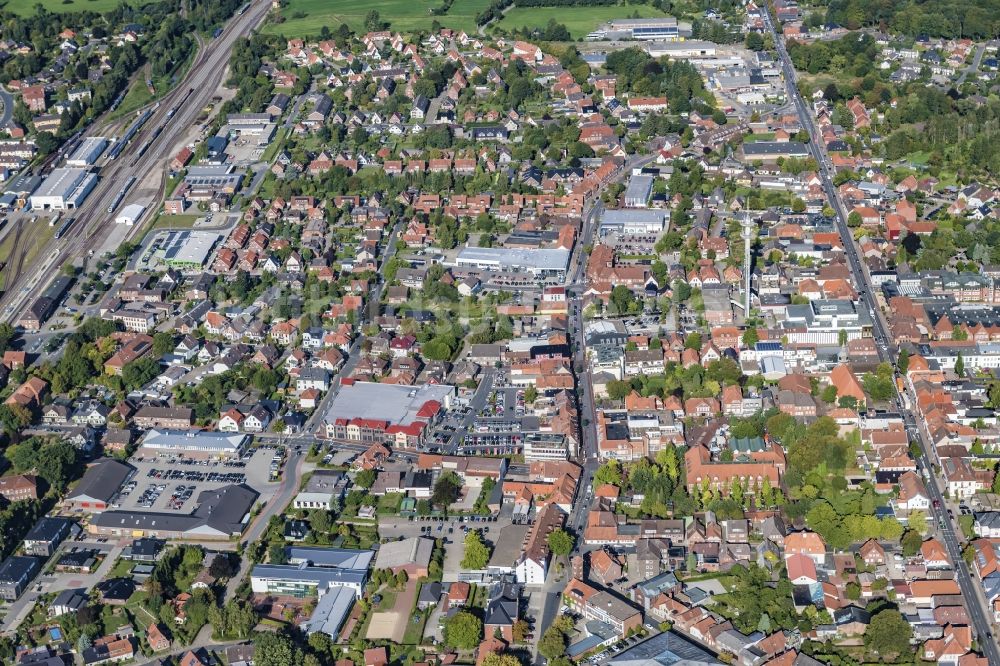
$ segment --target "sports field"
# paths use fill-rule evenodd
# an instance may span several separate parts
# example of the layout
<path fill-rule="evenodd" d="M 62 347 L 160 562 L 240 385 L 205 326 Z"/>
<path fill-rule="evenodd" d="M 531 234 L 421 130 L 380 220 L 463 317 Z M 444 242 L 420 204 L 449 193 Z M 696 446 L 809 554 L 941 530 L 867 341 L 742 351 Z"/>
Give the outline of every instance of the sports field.
<path fill-rule="evenodd" d="M 122 0 L 64 0 L 46 0 L 42 3 L 48 11 L 56 14 L 61 13 L 77 12 L 86 10 L 101 13 L 109 11 L 121 4 Z M 35 14 L 35 7 L 39 4 L 39 0 L 9 0 L 1 4 L 4 9 L 23 16 L 29 16 Z"/>
<path fill-rule="evenodd" d="M 441 5 L 441 0 L 367 0 L 363 3 L 356 0 L 290 0 L 282 10 L 283 23 L 269 23 L 264 30 L 287 36 L 316 36 L 324 25 L 333 31 L 343 22 L 356 32 L 365 33 L 364 21 L 369 11 L 378 10 L 382 21 L 388 22 L 393 30 L 403 31 L 430 30 L 432 23 L 436 20 L 443 26 L 472 33 L 476 31 L 475 16 L 489 6 L 490 0 L 455 0 L 447 14 L 442 16 L 431 16 L 430 10 Z"/>
<path fill-rule="evenodd" d="M 596 29 L 601 24 L 613 19 L 630 17 L 636 13 L 642 18 L 656 17 L 661 18 L 668 15 L 645 3 L 613 6 L 549 7 L 513 7 L 496 26 L 509 31 L 524 27 L 535 28 L 542 28 L 552 19 L 566 26 L 574 39 L 580 39 Z"/>

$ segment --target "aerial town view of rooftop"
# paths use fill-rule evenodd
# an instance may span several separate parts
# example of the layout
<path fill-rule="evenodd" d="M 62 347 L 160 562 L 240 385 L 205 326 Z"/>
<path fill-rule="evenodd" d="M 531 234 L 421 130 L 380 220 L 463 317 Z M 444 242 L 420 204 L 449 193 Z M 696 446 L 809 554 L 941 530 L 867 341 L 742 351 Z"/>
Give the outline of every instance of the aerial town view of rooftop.
<path fill-rule="evenodd" d="M 0 6 L 0 664 L 16 666 L 598 666 L 1000 664 L 1000 0 L 717 0 L 9 0 Z"/>

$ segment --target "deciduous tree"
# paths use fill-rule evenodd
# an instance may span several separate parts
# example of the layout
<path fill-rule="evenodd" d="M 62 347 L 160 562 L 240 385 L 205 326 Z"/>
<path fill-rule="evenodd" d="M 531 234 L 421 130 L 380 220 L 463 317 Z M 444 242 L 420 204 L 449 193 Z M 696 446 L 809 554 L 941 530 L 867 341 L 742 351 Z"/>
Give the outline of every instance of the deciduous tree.
<path fill-rule="evenodd" d="M 482 638 L 483 625 L 480 619 L 468 611 L 459 611 L 446 620 L 444 628 L 444 643 L 450 647 L 462 650 L 471 650 L 478 646 Z"/>
<path fill-rule="evenodd" d="M 464 554 L 461 563 L 462 568 L 466 570 L 480 570 L 485 568 L 490 556 L 490 551 L 483 541 L 478 530 L 470 530 L 467 534 L 464 541 Z"/>
<path fill-rule="evenodd" d="M 575 542 L 574 537 L 568 532 L 562 529 L 556 529 L 549 533 L 547 540 L 548 545 L 553 555 L 560 556 L 567 556 L 572 552 Z"/>

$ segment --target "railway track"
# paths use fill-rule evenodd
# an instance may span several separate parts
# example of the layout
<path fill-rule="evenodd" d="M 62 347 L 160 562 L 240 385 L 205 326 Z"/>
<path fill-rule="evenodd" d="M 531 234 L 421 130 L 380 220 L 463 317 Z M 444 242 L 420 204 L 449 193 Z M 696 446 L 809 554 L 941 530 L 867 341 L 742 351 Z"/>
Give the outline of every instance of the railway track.
<path fill-rule="evenodd" d="M 200 49 L 186 75 L 173 90 L 165 95 L 141 134 L 150 142 L 146 146 L 141 139 L 132 142 L 119 158 L 103 167 L 99 183 L 80 210 L 76 211 L 77 223 L 64 241 L 48 245 L 38 256 L 52 257 L 54 251 L 57 266 L 81 256 L 85 257 L 103 243 L 115 223 L 113 217 L 104 213 L 109 201 L 128 176 L 135 176 L 137 188 L 156 169 L 162 169 L 163 164 L 193 126 L 198 114 L 223 82 L 231 51 L 236 39 L 248 35 L 265 18 L 270 9 L 269 0 L 256 0 L 245 13 L 237 15 L 230 21 L 221 37 L 208 43 L 204 49 Z M 6 282 L 8 288 L 0 299 L 3 319 L 16 322 L 29 300 L 20 283 L 32 279 L 19 273 L 15 280 Z M 149 206 L 158 206 L 165 191 L 165 177 L 161 172 L 155 198 Z M 36 275 L 34 291 L 42 290 L 52 275 Z M 132 237 L 140 228 L 138 224 L 127 236 Z M 138 145 L 144 145 L 142 154 L 137 155 Z M 166 112 L 176 106 L 176 112 L 171 116 Z"/>
<path fill-rule="evenodd" d="M 22 242 L 24 226 L 23 220 L 19 224 L 15 241 L 17 257 L 15 270 L 13 274 L 13 278 L 15 281 L 19 279 L 23 272 L 25 258 L 27 254 L 27 249 Z"/>
<path fill-rule="evenodd" d="M 5 288 L 13 284 L 18 280 L 23 269 L 23 261 L 25 252 L 21 246 L 24 224 L 23 220 L 17 220 L 14 231 L 15 235 L 10 254 L 8 255 L 6 263 L 4 280 L 5 292 L 9 290 Z"/>

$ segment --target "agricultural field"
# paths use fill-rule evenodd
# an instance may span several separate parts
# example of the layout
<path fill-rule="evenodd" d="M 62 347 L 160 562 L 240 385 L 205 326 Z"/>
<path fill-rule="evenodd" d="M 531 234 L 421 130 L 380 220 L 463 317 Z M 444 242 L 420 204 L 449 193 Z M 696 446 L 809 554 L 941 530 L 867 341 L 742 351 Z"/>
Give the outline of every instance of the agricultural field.
<path fill-rule="evenodd" d="M 644 4 L 625 4 L 614 6 L 592 6 L 568 8 L 564 7 L 512 7 L 496 26 L 502 29 L 511 31 L 525 27 L 532 28 L 544 28 L 551 19 L 566 26 L 574 39 L 579 39 L 596 29 L 600 25 L 612 19 L 628 18 L 637 13 L 641 18 L 664 17 L 668 15 L 651 6 Z"/>
<path fill-rule="evenodd" d="M 440 0 L 370 0 L 362 3 L 355 0 L 290 0 L 282 10 L 283 23 L 271 23 L 264 29 L 269 32 L 291 36 L 316 36 L 324 25 L 334 31 L 342 23 L 346 23 L 354 32 L 365 33 L 365 17 L 371 9 L 378 11 L 382 20 L 390 23 L 390 29 L 402 31 L 430 30 L 432 23 L 436 20 L 443 26 L 472 33 L 476 31 L 475 16 L 488 7 L 490 0 L 455 0 L 447 14 L 442 16 L 434 16 L 429 12 L 432 8 L 440 6 Z"/>
<path fill-rule="evenodd" d="M 57 14 L 85 11 L 91 11 L 101 13 L 115 9 L 123 0 L 51 0 L 43 3 L 47 11 Z M 8 0 L 1 5 L 6 10 L 24 16 L 29 16 L 35 14 L 35 7 L 40 4 L 38 0 Z"/>

